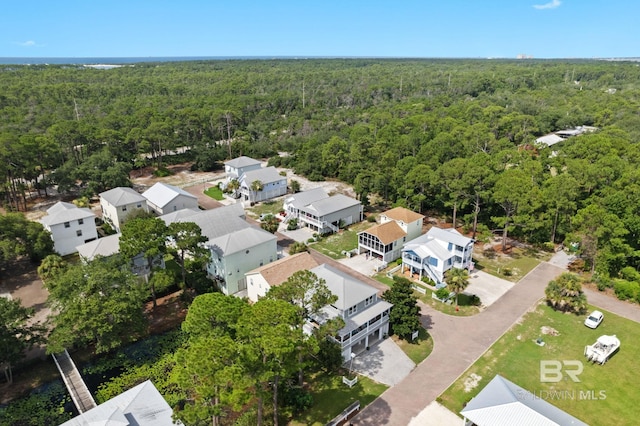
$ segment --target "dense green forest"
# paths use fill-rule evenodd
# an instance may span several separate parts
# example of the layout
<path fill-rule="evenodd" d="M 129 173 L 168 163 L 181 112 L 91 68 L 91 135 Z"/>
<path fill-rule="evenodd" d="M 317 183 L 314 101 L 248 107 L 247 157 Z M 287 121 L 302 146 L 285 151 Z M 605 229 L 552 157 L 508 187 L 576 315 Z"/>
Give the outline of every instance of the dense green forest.
<path fill-rule="evenodd" d="M 425 60 L 321 59 L 315 60 L 251 60 L 168 63 L 143 63 L 105 70 L 79 66 L 3 66 L 0 70 L 0 164 L 3 176 L 2 199 L 7 210 L 24 210 L 32 194 L 47 195 L 53 187 L 59 192 L 91 196 L 110 187 L 128 184 L 130 170 L 147 165 L 162 167 L 168 160 L 164 151 L 182 147 L 189 148 L 180 160 L 193 161 L 195 169 L 210 170 L 220 166 L 220 161 L 241 155 L 270 159 L 271 164 L 289 167 L 313 180 L 338 179 L 353 184 L 360 199 L 445 214 L 468 229 L 493 229 L 534 244 L 575 243 L 584 259 L 586 269 L 596 271 L 603 278 L 631 277 L 639 265 L 640 199 L 640 66 L 631 62 L 528 60 Z M 582 125 L 599 127 L 599 131 L 569 139 L 551 148 L 534 145 L 535 138 L 547 133 Z"/>

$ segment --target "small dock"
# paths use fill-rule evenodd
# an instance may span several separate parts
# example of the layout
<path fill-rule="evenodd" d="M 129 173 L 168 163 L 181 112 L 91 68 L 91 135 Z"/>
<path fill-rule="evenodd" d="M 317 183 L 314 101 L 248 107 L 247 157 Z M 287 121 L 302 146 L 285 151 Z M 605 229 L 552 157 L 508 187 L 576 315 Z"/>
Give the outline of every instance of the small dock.
<path fill-rule="evenodd" d="M 88 389 L 75 364 L 65 348 L 65 351 L 57 354 L 52 354 L 55 363 L 59 371 L 75 405 L 79 413 L 81 414 L 97 406 L 96 403 Z"/>

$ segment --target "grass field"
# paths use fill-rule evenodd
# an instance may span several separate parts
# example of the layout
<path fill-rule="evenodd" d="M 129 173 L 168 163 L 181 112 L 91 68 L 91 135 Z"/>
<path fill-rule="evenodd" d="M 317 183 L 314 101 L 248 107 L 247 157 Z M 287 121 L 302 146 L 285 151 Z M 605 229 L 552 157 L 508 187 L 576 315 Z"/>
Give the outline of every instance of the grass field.
<path fill-rule="evenodd" d="M 313 406 L 288 424 L 293 426 L 310 425 L 318 426 L 324 425 L 340 413 L 355 401 L 359 401 L 361 407 L 368 405 L 386 390 L 387 386 L 376 382 L 363 376 L 358 376 L 358 383 L 350 388 L 342 382 L 342 375 L 330 376 L 319 372 L 317 375 L 311 378 L 310 388 L 314 401 Z"/>
<path fill-rule="evenodd" d="M 437 399 L 456 414 L 497 374 L 542 397 L 550 403 L 587 423 L 595 425 L 622 425 L 635 424 L 639 413 L 640 389 L 638 385 L 640 377 L 637 367 L 637 355 L 640 351 L 640 324 L 604 311 L 606 320 L 594 331 L 582 325 L 586 315 L 578 316 L 556 312 L 542 303 L 535 311 L 529 313 L 500 339 L 444 393 Z M 577 360 L 582 362 L 584 369 L 578 376 L 580 382 L 573 382 L 566 373 L 558 384 L 542 382 L 540 375 L 540 360 L 572 361 Z M 621 348 L 608 362 L 602 365 L 588 363 L 583 355 L 585 345 L 594 343 L 597 338 L 604 334 L 616 334 L 621 341 Z M 543 326 L 557 330 L 558 335 L 545 334 L 541 331 Z M 545 342 L 545 346 L 538 346 L 534 341 L 541 336 Z M 578 371 L 572 364 L 565 369 Z"/>
<path fill-rule="evenodd" d="M 219 201 L 224 199 L 224 196 L 221 189 L 217 186 L 212 186 L 204 191 L 205 194 L 210 197 L 214 199 Z"/>
<path fill-rule="evenodd" d="M 407 355 L 416 365 L 426 359 L 433 350 L 433 341 L 426 330 L 424 328 L 420 328 L 418 337 L 414 343 L 411 343 L 393 336 L 392 337 L 395 342 Z"/>
<path fill-rule="evenodd" d="M 482 253 L 480 250 L 474 250 L 474 256 L 475 268 L 512 282 L 517 282 L 529 272 L 533 269 L 542 261 L 550 259 L 551 255 L 550 253 L 523 248 L 513 247 L 507 255 L 489 252 Z"/>
<path fill-rule="evenodd" d="M 350 226 L 346 229 L 342 230 L 339 233 L 333 234 L 323 238 L 319 242 L 313 243 L 313 248 L 318 251 L 334 259 L 340 259 L 345 257 L 341 252 L 356 249 L 358 245 L 358 238 L 357 233 L 367 229 L 376 224 L 367 222 L 361 222 Z"/>

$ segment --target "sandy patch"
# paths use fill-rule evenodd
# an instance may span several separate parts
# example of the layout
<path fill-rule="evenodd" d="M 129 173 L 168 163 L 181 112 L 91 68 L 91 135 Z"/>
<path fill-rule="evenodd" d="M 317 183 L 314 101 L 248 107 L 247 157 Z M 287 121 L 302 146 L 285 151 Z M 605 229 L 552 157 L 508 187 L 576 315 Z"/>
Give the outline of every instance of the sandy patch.
<path fill-rule="evenodd" d="M 465 392 L 469 392 L 478 386 L 479 381 L 483 378 L 482 377 L 474 373 L 473 372 L 470 376 L 465 379 L 464 384 Z"/>

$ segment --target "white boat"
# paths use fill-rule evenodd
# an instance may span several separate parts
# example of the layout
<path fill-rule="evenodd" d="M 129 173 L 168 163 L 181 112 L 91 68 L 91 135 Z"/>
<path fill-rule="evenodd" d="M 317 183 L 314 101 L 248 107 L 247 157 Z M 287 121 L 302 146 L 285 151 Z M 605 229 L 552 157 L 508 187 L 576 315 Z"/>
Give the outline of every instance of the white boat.
<path fill-rule="evenodd" d="M 604 364 L 620 346 L 620 340 L 614 335 L 603 335 L 598 338 L 594 344 L 585 346 L 584 353 L 588 360 L 595 363 Z"/>

